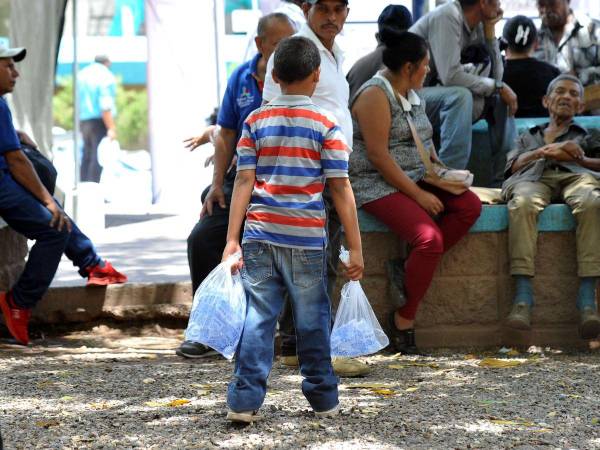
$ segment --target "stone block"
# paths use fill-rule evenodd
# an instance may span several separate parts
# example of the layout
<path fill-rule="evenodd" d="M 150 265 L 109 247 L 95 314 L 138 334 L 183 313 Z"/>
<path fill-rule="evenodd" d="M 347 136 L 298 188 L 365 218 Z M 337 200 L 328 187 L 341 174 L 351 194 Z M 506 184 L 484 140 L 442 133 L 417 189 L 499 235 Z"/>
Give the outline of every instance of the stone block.
<path fill-rule="evenodd" d="M 547 275 L 551 276 L 560 275 L 577 275 L 576 251 L 575 234 L 566 232 L 548 232 L 539 234 L 535 267 L 536 275 Z"/>
<path fill-rule="evenodd" d="M 379 275 L 386 275 L 385 263 L 390 259 L 398 257 L 400 253 L 400 249 L 401 245 L 399 240 L 393 233 L 387 233 L 376 232 L 372 233 L 362 233 L 361 236 L 363 251 L 363 256 L 365 267 L 364 276 Z"/>
<path fill-rule="evenodd" d="M 453 326 L 441 325 L 441 326 L 421 328 L 416 328 L 416 341 L 419 348 L 451 348 L 455 347 L 470 348 L 486 348 L 499 346 L 502 342 L 501 332 L 498 326 L 463 325 L 457 326 Z"/>
<path fill-rule="evenodd" d="M 533 287 L 534 285 L 535 306 L 532 312 L 532 324 L 536 325 L 577 323 L 578 317 L 578 313 L 576 307 L 576 301 L 578 286 L 578 278 L 574 276 L 545 276 L 539 275 L 534 278 Z"/>
<path fill-rule="evenodd" d="M 469 234 L 456 244 L 450 251 L 446 253 L 442 259 L 442 267 L 441 272 L 443 276 L 468 276 L 495 275 L 498 271 L 498 239 L 496 233 L 479 233 L 475 234 Z"/>
<path fill-rule="evenodd" d="M 497 259 L 498 275 L 508 275 L 510 272 L 510 264 L 508 252 L 508 232 L 501 232 L 497 234 Z"/>
<path fill-rule="evenodd" d="M 417 317 L 417 327 L 430 327 L 436 325 L 491 324 L 498 321 L 497 279 L 493 276 L 481 277 L 444 277 L 434 279 L 420 307 Z"/>
<path fill-rule="evenodd" d="M 0 291 L 6 291 L 14 284 L 23 270 L 25 263 L 25 259 L 28 253 L 27 240 L 25 237 L 17 233 L 8 227 L 2 227 L 0 231 Z"/>

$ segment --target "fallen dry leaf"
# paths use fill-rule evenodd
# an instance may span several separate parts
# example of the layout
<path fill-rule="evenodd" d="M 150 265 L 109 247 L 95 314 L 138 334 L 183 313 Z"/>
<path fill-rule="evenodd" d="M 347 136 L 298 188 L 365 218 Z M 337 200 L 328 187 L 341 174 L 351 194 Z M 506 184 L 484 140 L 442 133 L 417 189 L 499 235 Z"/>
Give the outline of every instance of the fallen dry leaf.
<path fill-rule="evenodd" d="M 346 385 L 346 388 L 351 389 L 373 389 L 388 388 L 391 386 L 381 383 L 360 383 L 362 384 L 358 384 Z"/>
<path fill-rule="evenodd" d="M 522 364 L 522 361 L 512 360 L 508 360 L 492 358 L 485 358 L 478 364 L 480 367 L 495 368 L 509 368 L 518 366 Z"/>
<path fill-rule="evenodd" d="M 392 364 L 388 366 L 388 368 L 395 369 L 403 369 L 407 367 L 427 367 L 435 369 L 439 369 L 439 364 L 435 363 L 430 363 L 412 362 L 408 361 L 401 364 Z"/>
<path fill-rule="evenodd" d="M 185 399 L 174 399 L 176 400 L 168 401 L 152 401 L 143 403 L 147 406 L 152 407 L 178 407 L 187 404 L 191 403 L 191 400 Z"/>
<path fill-rule="evenodd" d="M 396 393 L 393 389 L 381 388 L 377 388 L 375 389 L 370 389 L 373 393 L 384 396 L 392 396 L 396 394 Z"/>
<path fill-rule="evenodd" d="M 406 389 L 405 392 L 414 392 L 418 390 L 420 388 L 416 387 L 410 387 Z"/>
<path fill-rule="evenodd" d="M 60 424 L 61 423 L 56 420 L 41 420 L 43 421 L 39 421 L 35 422 L 35 425 L 39 427 L 46 428 L 46 429 L 51 427 L 54 426 L 59 426 Z"/>

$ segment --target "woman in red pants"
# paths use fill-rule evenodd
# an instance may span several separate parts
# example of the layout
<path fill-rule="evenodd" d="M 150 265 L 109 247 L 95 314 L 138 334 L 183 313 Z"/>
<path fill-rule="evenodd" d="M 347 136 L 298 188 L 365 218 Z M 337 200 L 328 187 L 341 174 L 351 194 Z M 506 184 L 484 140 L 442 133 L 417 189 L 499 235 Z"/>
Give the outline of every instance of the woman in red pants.
<path fill-rule="evenodd" d="M 410 116 L 425 147 L 433 149 L 431 125 L 426 115 L 424 103 L 414 91 L 421 88 L 429 69 L 429 56 L 426 41 L 413 33 L 384 30 L 380 37 L 385 46 L 383 53 L 384 68 L 362 86 L 350 103 L 354 124 L 354 150 L 350 157 L 350 177 L 357 204 L 385 224 L 401 239 L 409 243 L 411 250 L 404 266 L 405 274 L 404 288 L 406 300 L 403 305 L 396 299 L 392 299 L 398 308 L 390 319 L 392 331 L 391 341 L 395 350 L 407 354 L 418 354 L 414 336 L 414 322 L 418 307 L 430 284 L 436 267 L 444 253 L 464 236 L 480 215 L 481 204 L 477 196 L 469 191 L 457 196 L 423 182 L 425 170 L 409 127 L 406 115 Z M 432 158 L 437 158 L 433 150 Z"/>

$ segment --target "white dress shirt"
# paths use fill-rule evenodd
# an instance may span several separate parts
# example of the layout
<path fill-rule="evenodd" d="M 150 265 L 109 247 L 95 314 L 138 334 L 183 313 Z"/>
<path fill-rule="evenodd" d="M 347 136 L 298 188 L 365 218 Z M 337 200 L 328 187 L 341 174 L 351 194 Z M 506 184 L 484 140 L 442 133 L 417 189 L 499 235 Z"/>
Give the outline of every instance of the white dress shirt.
<path fill-rule="evenodd" d="M 342 68 L 343 60 L 343 53 L 336 43 L 333 47 L 333 54 L 325 47 L 308 25 L 304 24 L 296 36 L 306 37 L 314 42 L 319 50 L 321 58 L 321 64 L 320 79 L 312 98 L 313 103 L 331 113 L 340 127 L 349 146 L 351 146 L 353 138 L 353 129 L 350 111 L 348 106 L 349 98 L 349 87 Z M 279 85 L 275 83 L 271 75 L 273 67 L 273 54 L 268 62 L 263 92 L 263 101 L 268 102 L 282 94 Z"/>

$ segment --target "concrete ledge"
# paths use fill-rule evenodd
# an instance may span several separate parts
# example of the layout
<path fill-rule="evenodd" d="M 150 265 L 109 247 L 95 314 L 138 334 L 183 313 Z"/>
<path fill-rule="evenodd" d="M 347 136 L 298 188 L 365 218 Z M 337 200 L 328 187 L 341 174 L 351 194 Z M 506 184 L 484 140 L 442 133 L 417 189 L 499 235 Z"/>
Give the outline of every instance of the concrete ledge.
<path fill-rule="evenodd" d="M 538 230 L 544 232 L 560 232 L 571 231 L 575 229 L 576 224 L 569 208 L 566 204 L 551 204 L 541 213 L 538 219 Z M 470 233 L 500 232 L 508 230 L 508 211 L 506 205 L 483 205 L 481 216 L 471 229 Z M 389 232 L 387 226 L 379 221 L 374 217 L 359 208 L 358 215 L 361 232 Z"/>
<path fill-rule="evenodd" d="M 62 324 L 72 322 L 84 322 L 102 319 L 125 320 L 138 320 L 175 319 L 187 320 L 192 302 L 191 282 L 181 283 L 130 283 L 105 287 L 73 287 L 51 288 L 33 312 L 33 320 L 38 323 L 53 324 Z"/>

